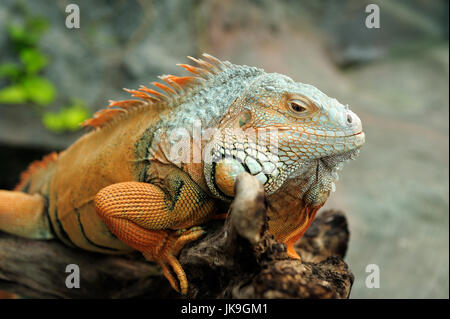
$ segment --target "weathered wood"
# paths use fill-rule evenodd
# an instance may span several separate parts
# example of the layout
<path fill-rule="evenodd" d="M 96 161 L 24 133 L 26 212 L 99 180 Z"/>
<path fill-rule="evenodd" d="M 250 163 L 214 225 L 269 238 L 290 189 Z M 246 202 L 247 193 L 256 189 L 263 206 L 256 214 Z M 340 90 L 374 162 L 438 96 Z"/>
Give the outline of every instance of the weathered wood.
<path fill-rule="evenodd" d="M 298 242 L 297 247 L 303 261 L 288 259 L 285 246 L 277 241 L 267 231 L 266 209 L 262 185 L 247 173 L 239 177 L 236 186 L 236 195 L 225 221 L 214 221 L 205 226 L 208 232 L 204 238 L 193 243 L 183 249 L 179 257 L 189 281 L 189 298 L 348 298 L 353 281 L 353 275 L 343 260 L 346 251 L 349 234 L 344 214 L 336 211 L 327 211 L 320 213 L 304 237 Z M 0 233 L 0 290 L 8 290 L 25 296 L 39 298 L 124 298 L 141 297 L 176 298 L 181 297 L 172 290 L 156 265 L 145 261 L 139 253 L 122 256 L 101 255 L 70 248 L 55 240 L 47 241 L 29 240 Z M 65 271 L 67 264 L 77 264 L 80 269 L 80 288 L 66 288 L 65 281 L 68 275 Z"/>

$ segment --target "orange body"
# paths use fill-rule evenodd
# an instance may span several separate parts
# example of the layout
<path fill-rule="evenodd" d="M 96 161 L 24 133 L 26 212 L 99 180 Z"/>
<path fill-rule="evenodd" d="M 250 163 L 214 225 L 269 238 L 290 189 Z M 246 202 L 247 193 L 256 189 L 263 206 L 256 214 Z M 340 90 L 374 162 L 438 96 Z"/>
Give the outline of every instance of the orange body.
<path fill-rule="evenodd" d="M 111 101 L 109 108 L 98 112 L 84 124 L 95 128 L 59 154 L 53 153 L 29 167 L 14 192 L 0 191 L 0 229 L 14 234 L 37 239 L 45 239 L 55 235 L 67 245 L 101 253 L 123 253 L 138 249 L 148 260 L 159 264 L 173 288 L 183 293 L 188 291 L 187 277 L 176 257 L 184 245 L 201 237 L 205 232 L 200 226 L 215 216 L 222 201 L 233 200 L 235 178 L 244 169 L 264 184 L 268 206 L 269 230 L 280 242 L 286 243 L 289 256 L 300 259 L 293 246 L 305 232 L 334 187 L 335 173 L 339 163 L 354 156 L 364 141 L 360 120 L 348 108 L 329 98 L 312 86 L 302 84 L 276 73 L 269 74 L 260 69 L 223 62 L 204 53 L 205 61 L 192 58 L 200 67 L 181 64 L 195 76 L 179 77 L 169 75 L 160 77 L 166 84 L 152 82 L 160 91 L 141 86 L 140 90 L 126 90 L 142 100 Z M 219 129 L 224 139 L 218 141 L 210 138 L 195 144 L 193 135 L 183 144 L 190 146 L 191 151 L 187 163 L 179 163 L 170 156 L 174 142 L 169 136 L 177 128 L 189 128 L 199 119 L 205 129 Z M 280 150 L 274 154 L 264 145 L 258 145 L 250 137 L 253 128 L 262 129 L 276 129 Z M 191 160 L 195 153 L 203 155 L 210 153 L 221 158 L 214 162 Z M 237 155 L 229 163 L 222 155 Z M 249 132 L 244 134 L 231 130 L 236 128 Z"/>

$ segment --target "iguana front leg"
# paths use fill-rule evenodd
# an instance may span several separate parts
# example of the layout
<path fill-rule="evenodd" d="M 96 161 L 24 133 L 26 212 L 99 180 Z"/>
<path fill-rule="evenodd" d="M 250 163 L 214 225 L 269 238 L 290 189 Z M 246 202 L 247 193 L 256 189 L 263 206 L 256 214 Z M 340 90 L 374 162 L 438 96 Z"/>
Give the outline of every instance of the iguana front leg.
<path fill-rule="evenodd" d="M 174 289 L 186 295 L 188 288 L 188 284 L 185 273 L 176 257 L 180 251 L 186 244 L 195 240 L 202 236 L 204 232 L 198 225 L 211 218 L 214 213 L 214 201 L 207 196 L 202 189 L 189 178 L 180 174 L 174 174 L 168 182 L 169 189 L 164 191 L 159 187 L 150 183 L 134 182 L 128 182 L 113 184 L 100 190 L 97 194 L 94 201 L 97 212 L 114 234 L 126 244 L 141 252 L 147 260 L 156 262 L 161 266 L 164 274 Z M 171 273 L 170 267 L 178 279 L 178 283 Z"/>

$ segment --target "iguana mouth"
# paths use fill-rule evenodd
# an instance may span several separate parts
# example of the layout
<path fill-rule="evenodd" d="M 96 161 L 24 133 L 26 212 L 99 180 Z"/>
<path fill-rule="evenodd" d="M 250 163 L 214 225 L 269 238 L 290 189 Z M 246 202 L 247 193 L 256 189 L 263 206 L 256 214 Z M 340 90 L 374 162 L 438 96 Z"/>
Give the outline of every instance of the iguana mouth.
<path fill-rule="evenodd" d="M 327 182 L 326 189 L 334 191 L 335 187 L 335 183 L 338 179 L 337 171 L 342 169 L 345 162 L 355 159 L 358 156 L 360 147 L 364 144 L 364 132 L 360 131 L 352 135 L 345 136 L 345 147 L 353 149 L 344 152 L 319 158 L 312 161 L 298 159 L 288 158 L 285 153 L 280 155 L 276 152 L 272 153 L 265 145 L 260 145 L 253 143 L 249 140 L 242 142 L 238 142 L 234 140 L 218 143 L 211 149 L 212 153 L 211 163 L 206 163 L 204 171 L 207 182 L 211 190 L 216 196 L 225 200 L 231 200 L 234 192 L 231 186 L 233 178 L 245 171 L 254 176 L 264 185 L 267 194 L 273 193 L 288 179 L 301 176 L 306 177 L 310 175 L 314 177 L 316 171 L 320 168 L 322 176 Z"/>
<path fill-rule="evenodd" d="M 355 136 L 363 134 L 363 131 L 360 131 L 360 132 L 346 136 L 347 137 Z"/>

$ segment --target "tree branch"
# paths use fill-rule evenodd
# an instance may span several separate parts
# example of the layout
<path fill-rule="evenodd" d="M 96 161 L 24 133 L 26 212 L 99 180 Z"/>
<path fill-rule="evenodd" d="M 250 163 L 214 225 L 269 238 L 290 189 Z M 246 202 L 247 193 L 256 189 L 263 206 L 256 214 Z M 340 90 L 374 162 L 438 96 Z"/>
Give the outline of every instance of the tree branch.
<path fill-rule="evenodd" d="M 287 256 L 285 245 L 278 242 L 267 231 L 267 219 L 263 188 L 259 181 L 247 174 L 239 176 L 236 185 L 236 195 L 225 222 L 214 221 L 205 226 L 208 234 L 203 238 L 185 247 L 178 258 L 187 274 L 189 285 L 188 298 L 345 298 L 349 296 L 354 277 L 343 260 L 346 251 L 349 234 L 345 216 L 337 211 L 325 211 L 318 216 L 296 247 L 304 262 L 293 260 Z M 47 241 L 31 240 L 0 233 L 0 289 L 35 298 L 128 298 L 137 297 L 180 298 L 178 294 L 172 290 L 157 265 L 148 262 L 138 253 L 123 256 L 101 255 L 67 247 L 56 240 Z M 66 288 L 65 281 L 68 275 L 65 271 L 67 264 L 77 264 L 80 269 L 80 288 Z"/>

